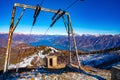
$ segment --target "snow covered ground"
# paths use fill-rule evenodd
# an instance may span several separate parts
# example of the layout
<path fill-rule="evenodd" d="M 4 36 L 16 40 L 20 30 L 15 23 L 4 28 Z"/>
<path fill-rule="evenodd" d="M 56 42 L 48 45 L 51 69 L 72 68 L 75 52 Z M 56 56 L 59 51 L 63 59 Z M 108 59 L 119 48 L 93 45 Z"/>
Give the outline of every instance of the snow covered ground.
<path fill-rule="evenodd" d="M 105 53 L 103 54 L 92 54 L 80 56 L 80 60 L 83 65 L 87 65 L 98 68 L 105 69 L 109 69 L 113 66 L 118 65 L 116 64 L 120 64 L 120 56 L 115 54 Z"/>
<path fill-rule="evenodd" d="M 21 68 L 29 66 L 33 66 L 31 65 L 31 61 L 35 58 L 34 57 L 38 55 L 33 55 L 31 56 L 30 56 L 26 58 L 24 58 L 22 62 L 15 64 L 9 64 L 11 65 L 7 68 L 11 69 L 16 68 L 18 67 Z"/>
<path fill-rule="evenodd" d="M 59 74 L 53 73 L 48 71 L 44 69 L 39 69 L 35 68 L 37 69 L 28 72 L 18 73 L 11 74 L 9 78 L 8 76 L 8 80 L 9 80 L 11 76 L 11 80 L 43 80 L 41 79 L 48 80 L 61 80 L 59 79 L 64 80 L 100 80 L 96 78 L 89 75 L 84 74 L 82 73 L 70 72 L 64 73 L 64 70 L 63 73 Z M 110 69 L 112 65 L 113 66 L 117 64 L 120 64 L 120 56 L 119 56 L 115 54 L 111 54 L 105 53 L 103 54 L 94 54 L 84 55 L 80 56 L 80 60 L 81 64 L 86 65 L 87 65 L 98 68 L 103 69 Z M 49 54 L 47 54 L 43 55 L 44 51 L 42 49 L 41 51 L 23 59 L 20 63 L 14 64 L 10 64 L 9 69 L 17 68 L 17 67 L 21 68 L 23 67 L 32 66 L 32 64 L 31 63 L 34 58 L 34 57 L 39 56 L 39 58 L 43 58 Z M 102 70 L 97 72 L 96 71 L 96 75 L 97 73 L 102 75 L 99 76 L 104 75 L 108 75 L 106 76 L 105 76 L 107 80 L 107 76 L 109 78 L 108 80 L 110 79 L 110 72 L 105 72 L 107 71 L 102 72 Z M 50 54 L 51 53 L 57 52 L 60 51 L 53 48 L 49 47 L 48 47 L 46 48 L 51 48 Z M 60 71 L 56 72 L 59 73 L 59 72 Z M 49 73 L 51 74 L 48 74 Z"/>
<path fill-rule="evenodd" d="M 9 69 L 14 69 L 20 67 L 18 68 L 23 68 L 28 66 L 32 66 L 32 64 L 31 63 L 34 58 L 38 56 L 38 59 L 41 58 L 43 59 L 44 58 L 49 54 L 44 54 L 43 56 L 44 50 L 40 50 L 38 53 L 34 53 L 34 54 L 30 56 L 25 58 L 20 62 L 16 64 L 10 64 L 8 68 Z M 52 47 L 46 47 L 46 49 L 51 49 L 50 53 L 53 53 L 58 52 L 60 51 Z"/>
<path fill-rule="evenodd" d="M 87 65 L 98 68 L 105 69 L 109 69 L 113 66 L 118 65 L 116 64 L 120 64 L 120 56 L 119 56 L 115 54 L 106 53 L 102 54 L 96 54 L 82 55 L 80 56 L 80 60 L 81 64 L 86 65 Z M 8 68 L 10 69 L 20 67 L 20 68 L 30 66 L 32 66 L 31 63 L 35 56 L 36 58 L 36 56 L 43 59 L 44 57 L 45 59 L 45 55 L 46 56 L 49 54 L 44 54 L 43 56 L 44 50 L 42 50 L 40 51 L 39 52 L 32 55 L 23 59 L 20 63 L 14 64 L 10 64 Z M 60 52 L 61 51 L 54 49 L 56 48 L 48 47 L 45 49 L 51 49 L 50 53 Z"/>
<path fill-rule="evenodd" d="M 44 58 L 46 55 L 41 54 L 43 53 L 43 50 L 42 50 L 40 51 L 38 52 L 40 53 L 37 53 L 25 58 L 20 62 L 16 64 L 10 64 L 8 68 L 9 69 L 19 68 L 17 67 L 22 68 L 29 66 L 33 66 L 32 65 L 31 63 L 34 58 L 34 57 L 39 56 L 39 58 Z"/>

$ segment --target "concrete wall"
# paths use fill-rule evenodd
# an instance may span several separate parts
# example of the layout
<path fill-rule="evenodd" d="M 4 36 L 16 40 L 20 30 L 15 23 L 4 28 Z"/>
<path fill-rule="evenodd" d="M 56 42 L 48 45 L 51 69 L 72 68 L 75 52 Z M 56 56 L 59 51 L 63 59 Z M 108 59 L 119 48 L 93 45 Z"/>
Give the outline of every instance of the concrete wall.
<path fill-rule="evenodd" d="M 119 65 L 112 67 L 111 72 L 111 80 L 120 80 L 120 65 Z"/>
<path fill-rule="evenodd" d="M 57 66 L 57 57 L 55 56 L 49 56 L 45 57 L 47 58 L 47 63 L 46 61 L 47 65 L 47 68 L 53 68 Z M 51 64 L 52 61 L 52 66 Z"/>

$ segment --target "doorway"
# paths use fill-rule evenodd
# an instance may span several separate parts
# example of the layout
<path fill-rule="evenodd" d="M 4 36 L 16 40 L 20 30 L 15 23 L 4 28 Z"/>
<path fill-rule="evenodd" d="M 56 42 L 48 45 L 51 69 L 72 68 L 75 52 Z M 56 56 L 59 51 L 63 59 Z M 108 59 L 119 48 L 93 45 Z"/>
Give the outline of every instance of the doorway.
<path fill-rule="evenodd" d="M 52 58 L 50 58 L 50 66 L 53 66 Z"/>

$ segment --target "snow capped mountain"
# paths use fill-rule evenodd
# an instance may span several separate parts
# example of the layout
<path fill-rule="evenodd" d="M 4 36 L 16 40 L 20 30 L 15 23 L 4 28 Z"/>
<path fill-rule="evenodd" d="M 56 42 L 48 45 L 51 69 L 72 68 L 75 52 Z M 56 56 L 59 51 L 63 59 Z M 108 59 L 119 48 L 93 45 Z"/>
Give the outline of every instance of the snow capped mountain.
<path fill-rule="evenodd" d="M 115 47 L 120 46 L 120 34 L 112 35 L 102 35 L 98 34 L 96 35 L 84 34 L 82 35 L 75 35 L 76 40 L 78 49 L 80 50 L 91 51 L 98 50 L 107 49 Z M 65 35 L 33 35 L 29 36 L 31 35 L 19 34 L 14 34 L 12 44 L 12 46 L 15 46 L 19 44 L 24 43 L 28 44 L 32 46 L 50 46 L 63 50 L 68 50 L 68 37 Z M 3 42 L 1 43 L 0 44 L 1 47 L 6 47 L 7 43 L 7 34 L 0 34 L 0 42 Z"/>

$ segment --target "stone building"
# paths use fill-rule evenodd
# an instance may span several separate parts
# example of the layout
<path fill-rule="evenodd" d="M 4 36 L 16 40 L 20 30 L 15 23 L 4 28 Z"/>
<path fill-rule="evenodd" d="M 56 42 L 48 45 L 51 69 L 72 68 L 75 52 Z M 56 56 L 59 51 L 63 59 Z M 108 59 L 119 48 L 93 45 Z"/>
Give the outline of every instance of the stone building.
<path fill-rule="evenodd" d="M 111 80 L 120 80 L 120 65 L 119 65 L 112 67 L 111 72 Z"/>
<path fill-rule="evenodd" d="M 49 68 L 53 68 L 57 67 L 57 56 L 53 56 L 55 55 L 51 56 L 46 56 L 46 67 Z"/>

